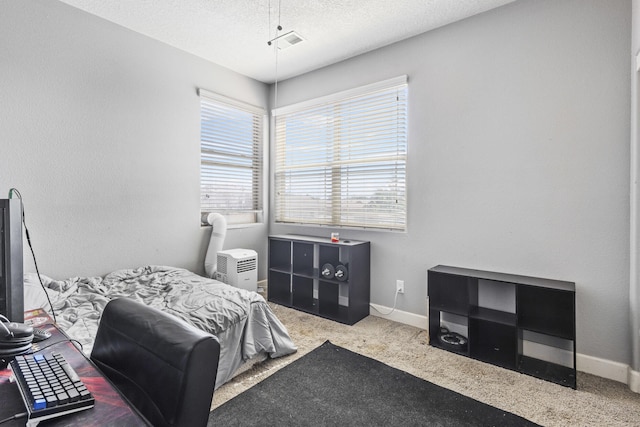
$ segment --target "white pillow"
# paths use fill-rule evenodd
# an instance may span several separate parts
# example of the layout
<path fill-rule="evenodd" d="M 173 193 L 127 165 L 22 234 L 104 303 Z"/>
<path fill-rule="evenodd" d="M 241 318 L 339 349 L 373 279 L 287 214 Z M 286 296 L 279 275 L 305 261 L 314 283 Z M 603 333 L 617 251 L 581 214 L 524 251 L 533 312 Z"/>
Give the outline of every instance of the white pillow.
<path fill-rule="evenodd" d="M 50 313 L 51 309 L 47 298 L 38 278 L 38 275 L 34 273 L 26 273 L 24 276 L 24 310 L 27 311 L 41 308 Z M 57 296 L 58 292 L 49 288 L 45 288 L 51 299 L 54 300 Z M 50 278 L 41 275 L 42 280 L 45 285 L 52 280 Z"/>

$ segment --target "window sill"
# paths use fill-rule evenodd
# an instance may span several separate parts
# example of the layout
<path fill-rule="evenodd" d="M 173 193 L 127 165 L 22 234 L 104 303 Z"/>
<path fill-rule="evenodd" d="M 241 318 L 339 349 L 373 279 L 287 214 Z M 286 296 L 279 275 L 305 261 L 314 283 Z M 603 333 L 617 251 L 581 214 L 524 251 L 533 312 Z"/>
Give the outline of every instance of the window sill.
<path fill-rule="evenodd" d="M 226 228 L 228 229 L 226 230 L 234 229 L 238 229 L 253 228 L 266 225 L 263 223 L 250 223 L 246 224 L 228 224 Z M 213 226 L 206 224 L 201 224 L 201 228 L 210 228 Z"/>

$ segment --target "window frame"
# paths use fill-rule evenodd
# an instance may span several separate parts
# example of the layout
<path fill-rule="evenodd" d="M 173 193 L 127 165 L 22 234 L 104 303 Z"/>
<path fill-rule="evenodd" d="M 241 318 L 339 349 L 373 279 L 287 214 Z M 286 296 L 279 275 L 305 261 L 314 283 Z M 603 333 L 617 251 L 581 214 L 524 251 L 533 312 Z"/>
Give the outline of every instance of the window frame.
<path fill-rule="evenodd" d="M 265 109 L 254 105 L 231 98 L 200 88 L 197 91 L 200 101 L 200 218 L 202 226 L 208 226 L 207 217 L 209 213 L 219 213 L 225 216 L 229 228 L 247 227 L 265 223 L 265 196 L 267 160 L 266 150 L 268 146 L 268 117 Z M 252 175 L 251 181 L 252 205 L 250 209 L 230 208 L 225 209 L 215 208 L 206 209 L 203 204 L 204 192 L 203 167 L 204 163 L 218 163 L 223 167 L 235 167 L 241 169 L 247 169 L 246 167 L 235 164 L 233 158 L 241 157 L 237 154 L 231 154 L 227 156 L 230 160 L 226 163 L 222 160 L 214 162 L 204 160 L 203 155 L 205 151 L 204 147 L 203 124 L 205 108 L 202 103 L 208 103 L 222 109 L 234 110 L 237 114 L 248 114 L 253 116 L 253 128 L 250 132 L 253 137 L 251 143 L 252 153 L 252 163 L 251 167 Z M 220 159 L 225 158 L 225 154 L 221 152 L 216 152 Z M 214 151 L 209 149 L 208 155 Z M 246 146 L 247 150 L 249 146 L 247 142 Z"/>
<path fill-rule="evenodd" d="M 274 122 L 274 150 L 275 154 L 274 169 L 274 222 L 278 224 L 320 226 L 402 232 L 406 232 L 408 220 L 407 200 L 408 120 L 408 90 L 407 75 L 398 77 L 279 108 L 272 111 Z M 396 172 L 386 173 L 383 166 L 379 166 L 378 176 L 390 177 L 388 184 L 393 184 L 396 206 L 391 203 L 385 204 L 384 209 L 396 207 L 393 218 L 386 223 L 382 220 L 368 219 L 366 214 L 362 214 L 362 222 L 343 219 L 347 217 L 355 218 L 357 208 L 341 206 L 341 198 L 344 188 L 352 185 L 348 183 L 343 187 L 341 181 L 350 178 L 352 182 L 364 179 L 357 174 L 352 175 L 342 161 L 335 156 L 347 147 L 352 148 L 356 143 L 342 141 L 344 137 L 340 128 L 338 111 L 341 105 L 360 100 L 367 106 L 367 98 L 382 94 L 390 97 L 393 92 L 402 96 L 397 96 L 396 103 L 388 102 L 390 106 L 395 105 L 401 118 L 395 128 L 394 141 L 398 154 L 389 164 L 395 162 Z M 290 197 L 294 198 L 293 192 L 287 189 L 285 175 L 293 176 L 295 167 L 286 164 L 291 162 L 291 156 L 287 161 L 287 137 L 290 130 L 282 127 L 287 126 L 286 121 L 295 115 L 304 116 L 305 112 L 311 114 L 326 107 L 330 111 L 326 134 L 332 134 L 327 145 L 331 143 L 331 161 L 327 161 L 323 173 L 318 173 L 318 177 L 331 175 L 330 191 L 326 185 L 324 196 L 316 199 L 319 204 L 331 205 L 329 216 L 324 208 L 318 219 L 312 220 L 285 214 L 285 210 L 295 211 L 299 204 L 293 201 L 287 206 L 283 208 L 281 194 L 288 191 Z M 370 203 L 383 201 L 382 195 L 371 195 Z M 360 164 L 366 165 L 368 155 L 361 154 Z M 309 144 L 317 142 L 311 136 Z M 353 125 L 353 117 L 346 119 Z M 378 165 L 383 164 L 379 158 Z M 305 167 L 297 167 L 301 171 Z M 391 118 L 394 113 L 388 113 Z M 323 136 L 316 139 L 322 140 Z M 307 170 L 311 173 L 310 166 Z"/>

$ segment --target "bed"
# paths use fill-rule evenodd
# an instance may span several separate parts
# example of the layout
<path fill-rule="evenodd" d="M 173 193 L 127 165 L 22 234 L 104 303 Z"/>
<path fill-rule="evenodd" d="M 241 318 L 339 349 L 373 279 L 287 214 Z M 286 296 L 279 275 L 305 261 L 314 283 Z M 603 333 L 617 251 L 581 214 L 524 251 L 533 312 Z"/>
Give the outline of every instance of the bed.
<path fill-rule="evenodd" d="M 263 297 L 257 293 L 233 287 L 218 281 L 200 276 L 184 269 L 165 266 L 146 266 L 135 269 L 118 270 L 103 277 L 78 277 L 62 280 L 56 280 L 40 275 L 56 315 L 58 325 L 72 338 L 80 342 L 86 354 L 90 354 L 102 311 L 109 300 L 117 298 L 130 298 L 172 314 L 199 328 L 217 336 L 221 345 L 221 350 L 216 384 L 216 388 L 225 383 L 253 361 L 279 357 L 295 352 L 296 348 L 283 324 L 279 321 Z M 25 309 L 48 308 L 48 303 L 35 274 L 25 274 Z"/>

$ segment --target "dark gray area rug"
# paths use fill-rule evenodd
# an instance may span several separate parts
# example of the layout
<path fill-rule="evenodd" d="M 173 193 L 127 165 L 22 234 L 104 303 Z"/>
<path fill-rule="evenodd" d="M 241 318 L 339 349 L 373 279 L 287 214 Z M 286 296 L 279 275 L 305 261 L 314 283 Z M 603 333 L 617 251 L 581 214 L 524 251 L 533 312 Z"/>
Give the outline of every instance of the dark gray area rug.
<path fill-rule="evenodd" d="M 212 411 L 209 417 L 208 426 L 419 426 L 534 426 L 538 425 L 525 419 L 436 385 L 367 357 L 355 353 L 326 341 L 324 344 Z"/>

